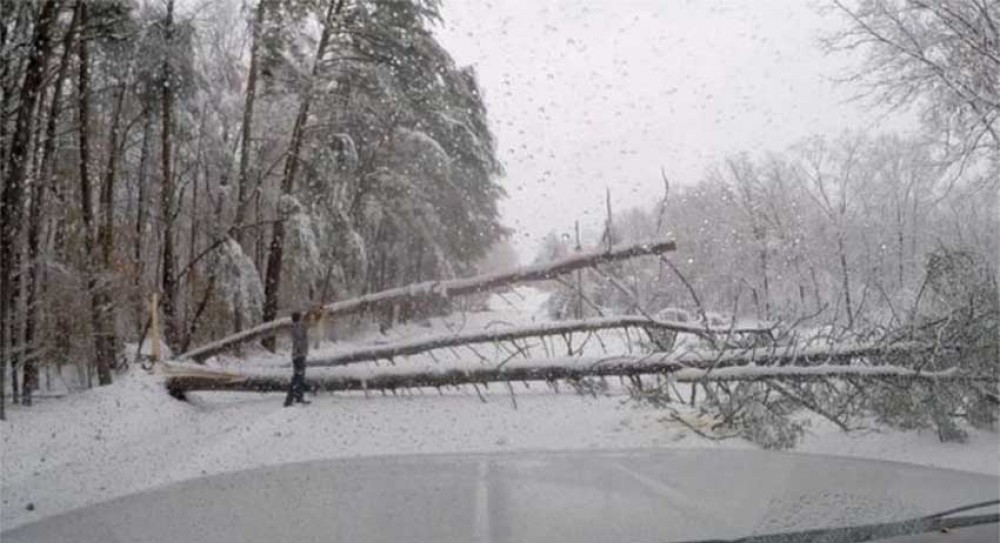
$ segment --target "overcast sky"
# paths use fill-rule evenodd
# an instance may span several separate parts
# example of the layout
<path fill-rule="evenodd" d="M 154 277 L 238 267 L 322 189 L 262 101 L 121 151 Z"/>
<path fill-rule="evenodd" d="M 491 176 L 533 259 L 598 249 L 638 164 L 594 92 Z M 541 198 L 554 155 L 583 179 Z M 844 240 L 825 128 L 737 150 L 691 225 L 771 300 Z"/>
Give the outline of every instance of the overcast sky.
<path fill-rule="evenodd" d="M 539 239 L 550 231 L 569 232 L 577 219 L 592 232 L 603 224 L 605 187 L 611 188 L 614 209 L 653 204 L 662 194 L 661 165 L 673 184 L 697 182 L 709 167 L 731 153 L 779 150 L 811 134 L 835 135 L 847 129 L 877 129 L 881 125 L 906 126 L 899 121 L 882 119 L 851 99 L 857 90 L 831 81 L 842 73 L 850 59 L 823 55 L 817 39 L 840 20 L 817 12 L 815 3 L 801 0 L 500 0 L 444 0 L 444 23 L 436 33 L 459 64 L 475 66 L 507 176 L 501 181 L 509 195 L 502 205 L 504 223 L 516 230 L 515 243 L 524 261 L 534 254 Z"/>

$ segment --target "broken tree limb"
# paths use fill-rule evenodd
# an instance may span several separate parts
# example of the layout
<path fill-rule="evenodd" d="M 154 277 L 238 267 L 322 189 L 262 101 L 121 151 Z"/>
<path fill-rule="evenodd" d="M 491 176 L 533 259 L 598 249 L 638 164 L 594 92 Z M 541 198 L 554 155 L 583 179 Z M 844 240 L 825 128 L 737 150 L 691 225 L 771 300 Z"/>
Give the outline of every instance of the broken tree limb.
<path fill-rule="evenodd" d="M 521 338 L 561 335 L 576 332 L 590 332 L 598 330 L 630 328 L 659 329 L 700 335 L 755 334 L 766 334 L 770 332 L 770 328 L 709 328 L 685 323 L 666 321 L 631 315 L 551 322 L 537 325 L 495 330 L 479 330 L 466 333 L 437 335 L 409 341 L 376 346 L 312 358 L 307 364 L 312 367 L 333 367 L 359 362 L 413 355 L 436 349 L 480 343 L 513 341 Z"/>
<path fill-rule="evenodd" d="M 550 279 L 583 268 L 648 255 L 656 255 L 675 250 L 675 241 L 669 240 L 632 245 L 608 251 L 592 251 L 579 253 L 553 262 L 519 268 L 512 272 L 489 274 L 460 279 L 424 282 L 378 292 L 355 298 L 324 305 L 321 309 L 322 314 L 333 317 L 349 315 L 402 302 L 418 302 L 478 293 L 517 283 Z M 273 336 L 290 328 L 291 318 L 285 317 L 240 332 L 183 353 L 177 358 L 199 361 L 237 345 Z"/>

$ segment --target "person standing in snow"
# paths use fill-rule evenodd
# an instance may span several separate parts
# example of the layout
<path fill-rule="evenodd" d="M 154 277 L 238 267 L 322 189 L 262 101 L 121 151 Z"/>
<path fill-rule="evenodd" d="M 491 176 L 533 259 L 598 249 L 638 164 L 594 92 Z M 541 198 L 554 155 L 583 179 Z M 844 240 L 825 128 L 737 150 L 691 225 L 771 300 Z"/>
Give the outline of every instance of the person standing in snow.
<path fill-rule="evenodd" d="M 291 406 L 293 402 L 308 404 L 311 402 L 304 400 L 306 360 L 309 348 L 308 335 L 306 326 L 302 321 L 302 314 L 294 311 L 291 316 L 292 320 L 292 356 L 293 374 L 284 405 L 286 407 Z"/>

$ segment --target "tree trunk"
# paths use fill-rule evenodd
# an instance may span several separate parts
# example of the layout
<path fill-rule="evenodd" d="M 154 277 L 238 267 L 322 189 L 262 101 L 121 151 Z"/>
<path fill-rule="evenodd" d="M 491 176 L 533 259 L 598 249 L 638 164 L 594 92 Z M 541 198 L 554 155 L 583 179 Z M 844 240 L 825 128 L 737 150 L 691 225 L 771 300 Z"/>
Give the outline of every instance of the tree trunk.
<path fill-rule="evenodd" d="M 247 209 L 250 203 L 249 186 L 250 182 L 249 173 L 250 156 L 253 133 L 253 117 L 257 86 L 259 55 L 263 28 L 266 18 L 267 0 L 259 0 L 252 25 L 250 57 L 240 139 L 240 155 L 238 168 L 237 195 L 235 206 L 232 234 L 243 249 L 250 254 L 261 234 L 255 231 L 253 235 L 253 247 L 248 241 L 246 232 L 241 227 L 246 220 Z M 244 327 L 242 311 L 238 308 L 233 315 L 234 332 L 239 332 Z"/>
<path fill-rule="evenodd" d="M 108 145 L 108 160 L 100 196 L 102 219 L 98 236 L 101 247 L 102 262 L 106 271 L 112 270 L 113 266 L 114 230 L 114 188 L 116 180 L 121 147 L 119 143 L 120 117 L 121 117 L 126 88 L 124 83 L 119 91 L 113 111 L 113 117 L 111 121 Z"/>
<path fill-rule="evenodd" d="M 364 375 L 342 374 L 311 376 L 306 379 L 308 389 L 315 391 L 390 391 L 409 388 L 435 388 L 485 384 L 493 382 L 541 381 L 552 382 L 560 380 L 581 384 L 583 379 L 611 377 L 636 377 L 644 375 L 671 375 L 676 382 L 692 383 L 692 387 L 709 382 L 765 382 L 779 380 L 805 382 L 844 378 L 894 380 L 903 382 L 926 381 L 994 382 L 994 377 L 987 375 L 965 375 L 955 371 L 920 371 L 892 365 L 864 366 L 748 366 L 736 363 L 720 365 L 706 359 L 707 366 L 693 367 L 689 364 L 680 364 L 667 357 L 653 358 L 645 357 L 621 357 L 602 364 L 576 359 L 559 359 L 536 361 L 528 365 L 497 368 L 461 368 Z M 291 378 L 285 375 L 267 374 L 252 375 L 174 366 L 168 367 L 166 385 L 172 395 L 182 398 L 185 392 L 204 390 L 258 392 L 286 392 Z"/>
<path fill-rule="evenodd" d="M 108 142 L 108 160 L 100 195 L 101 221 L 98 227 L 98 241 L 101 248 L 101 270 L 105 276 L 104 282 L 98 287 L 98 296 L 101 309 L 101 327 L 98 339 L 101 344 L 100 351 L 104 352 L 110 367 L 115 366 L 116 348 L 115 314 L 112 297 L 114 269 L 113 259 L 114 249 L 114 191 L 120 154 L 119 134 L 122 111 L 126 88 L 123 81 L 113 109 Z"/>
<path fill-rule="evenodd" d="M 146 300 L 141 288 L 146 267 L 142 253 L 146 222 L 147 202 L 148 165 L 153 135 L 153 109 L 148 103 L 143 110 L 144 123 L 138 170 L 136 183 L 138 187 L 136 206 L 136 218 L 134 230 L 134 241 L 132 249 L 133 270 L 132 287 L 136 297 L 136 315 L 144 314 Z M 141 319 L 136 319 L 139 335 L 143 334 L 142 329 Z"/>
<path fill-rule="evenodd" d="M 18 111 L 11 143 L 0 200 L 0 356 L 4 360 L 0 365 L 0 421 L 5 418 L 4 378 L 6 361 L 16 296 L 14 280 L 19 258 L 15 247 L 20 233 L 23 211 L 23 195 L 29 154 L 30 138 L 33 131 L 33 115 L 37 100 L 44 83 L 44 69 L 51 50 L 50 34 L 57 17 L 57 0 L 47 0 L 42 4 L 36 23 L 24 79 L 20 91 Z"/>
<path fill-rule="evenodd" d="M 199 183 L 199 175 L 196 168 L 192 173 L 190 203 L 188 208 L 190 212 L 187 246 L 188 252 L 186 269 L 187 273 L 181 272 L 178 276 L 178 289 L 185 292 L 184 299 L 185 303 L 181 315 L 180 322 L 184 323 L 179 334 L 179 347 L 182 351 L 187 349 L 190 344 L 191 339 L 188 332 L 192 327 L 191 301 L 195 298 L 197 287 L 195 279 L 199 276 L 198 271 L 194 266 L 198 240 L 199 213 L 198 209 Z M 201 158 L 200 154 L 195 157 L 195 162 L 200 162 Z"/>
<path fill-rule="evenodd" d="M 343 0 L 330 1 L 324 21 L 323 29 L 316 51 L 310 82 L 300 103 L 298 114 L 293 126 L 288 154 L 285 160 L 281 189 L 281 195 L 291 195 L 294 191 L 297 173 L 299 169 L 300 153 L 312 98 L 314 82 L 318 75 L 332 30 L 333 20 L 343 5 Z M 284 247 L 284 224 L 281 219 L 274 223 L 264 282 L 265 290 L 265 300 L 263 310 L 263 322 L 273 321 L 277 315 Z M 264 339 L 264 346 L 273 352 L 275 348 L 274 336 L 270 336 Z M 279 198 L 278 213 L 282 213 L 282 204 Z"/>
<path fill-rule="evenodd" d="M 31 348 L 35 340 L 36 329 L 40 322 L 39 303 L 40 271 L 40 242 L 43 204 L 51 179 L 59 116 L 62 106 L 62 95 L 68 69 L 77 22 L 77 12 L 75 9 L 69 25 L 64 35 L 62 44 L 63 48 L 52 99 L 50 103 L 41 160 L 37 178 L 32 188 L 31 204 L 29 213 L 28 232 L 29 272 L 27 291 L 27 310 L 25 328 L 25 344 Z M 24 385 L 21 402 L 25 405 L 31 405 L 31 392 L 38 387 L 38 369 L 35 357 L 29 357 L 24 364 Z"/>
<path fill-rule="evenodd" d="M 8 134 L 7 130 L 8 118 L 10 111 L 8 104 L 13 88 L 13 79 L 10 75 L 12 62 L 5 62 L 0 65 L 0 180 L 6 180 L 7 163 L 6 156 Z M 0 20 L 7 21 L 14 10 L 14 3 L 10 0 L 0 0 Z M 0 24 L 0 51 L 6 51 L 8 40 L 8 24 Z M 0 360 L 5 360 L 5 357 L 0 349 Z M 0 375 L 6 369 L 0 366 Z M 0 399 L 3 399 L 2 392 L 0 390 Z"/>
<path fill-rule="evenodd" d="M 905 260 L 905 255 L 904 222 L 902 208 L 902 203 L 898 201 L 897 195 L 896 210 L 897 246 L 898 267 L 897 272 L 897 289 L 901 290 L 904 286 Z"/>
<path fill-rule="evenodd" d="M 267 0 L 259 0 L 252 28 L 252 37 L 246 93 L 242 122 L 239 166 L 237 192 L 237 199 L 235 208 L 234 225 L 236 229 L 236 239 L 242 246 L 246 248 L 246 237 L 243 229 L 238 228 L 245 222 L 246 210 L 249 198 L 248 192 L 249 184 L 249 162 L 253 130 L 253 119 L 258 73 L 259 51 L 262 38 L 261 34 L 266 18 Z"/>
<path fill-rule="evenodd" d="M 175 272 L 174 225 L 174 190 L 172 170 L 172 117 L 173 97 L 169 49 L 172 41 L 174 0 L 168 0 L 166 16 L 164 23 L 164 37 L 166 52 L 163 60 L 161 88 L 161 163 L 162 170 L 161 201 L 161 210 L 163 230 L 161 273 L 162 306 L 164 314 L 164 335 L 166 342 L 173 348 L 177 347 L 179 339 L 179 324 L 177 320 L 177 289 Z"/>
<path fill-rule="evenodd" d="M 771 320 L 770 290 L 768 268 L 768 251 L 766 245 L 766 239 L 761 239 L 762 247 L 760 251 L 761 268 L 762 270 L 763 286 L 764 320 Z"/>
<path fill-rule="evenodd" d="M 838 248 L 838 255 L 841 269 L 842 279 L 842 287 L 844 291 L 845 305 L 848 321 L 848 328 L 851 329 L 853 328 L 854 315 L 852 305 L 850 286 L 849 270 L 843 238 L 843 234 L 839 231 L 837 240 Z"/>
<path fill-rule="evenodd" d="M 90 83 L 88 45 L 86 39 L 81 39 L 77 42 L 79 63 L 78 86 L 78 127 L 80 194 L 86 255 L 84 265 L 88 291 L 94 340 L 94 353 L 99 385 L 110 385 L 112 379 L 110 369 L 114 354 L 112 350 L 108 350 L 106 341 L 103 336 L 105 304 L 99 291 L 97 267 L 95 255 L 95 215 L 93 207 L 93 192 L 90 180 L 90 158 L 89 133 L 91 128 L 89 115 Z M 76 7 L 79 26 L 85 28 L 87 23 L 87 2 L 79 0 Z"/>

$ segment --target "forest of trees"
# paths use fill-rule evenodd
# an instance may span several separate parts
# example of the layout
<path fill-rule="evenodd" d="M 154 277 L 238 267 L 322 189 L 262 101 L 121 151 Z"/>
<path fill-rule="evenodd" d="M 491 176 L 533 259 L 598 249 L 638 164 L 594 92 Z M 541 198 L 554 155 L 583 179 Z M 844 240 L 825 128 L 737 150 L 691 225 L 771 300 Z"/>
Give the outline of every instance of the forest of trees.
<path fill-rule="evenodd" d="M 137 342 L 148 326 L 151 300 L 156 293 L 165 343 L 174 351 L 269 320 L 292 309 L 434 277 L 461 277 L 505 233 L 498 216 L 500 166 L 473 70 L 457 66 L 429 31 L 440 16 L 435 0 L 232 0 L 192 3 L 169 0 L 0 0 L 0 349 L 3 375 L 16 399 L 29 404 L 43 365 L 73 364 L 83 385 L 110 383 L 126 342 Z"/>
<path fill-rule="evenodd" d="M 155 312 L 168 347 L 175 352 L 274 320 L 288 312 L 421 281 L 468 276 L 507 233 L 499 218 L 501 167 L 474 72 L 456 65 L 430 32 L 440 16 L 437 0 L 227 0 L 207 3 L 166 0 L 0 0 L 0 375 L 19 402 L 29 404 L 43 372 L 73 365 L 80 385 L 108 384 L 127 359 L 123 346 L 143 339 Z M 997 289 L 1000 169 L 1000 4 L 986 0 L 831 0 L 823 5 L 843 23 L 823 42 L 830 53 L 861 60 L 844 78 L 872 102 L 872 116 L 894 111 L 917 114 L 921 129 L 907 134 L 820 135 L 758 157 L 738 153 L 714 166 L 698 183 L 668 183 L 652 209 L 610 210 L 600 248 L 656 239 L 676 239 L 679 251 L 575 271 L 575 281 L 563 281 L 548 305 L 556 318 L 587 318 L 598 312 L 647 316 L 669 307 L 714 327 L 736 317 L 850 338 L 917 339 L 948 348 L 934 368 L 960 367 L 995 376 L 1000 356 Z M 546 240 L 540 259 L 554 259 L 580 250 L 576 240 L 552 235 Z M 369 315 L 385 325 L 418 311 L 402 302 Z M 975 396 L 976 402 L 998 402 L 992 392 Z"/>

